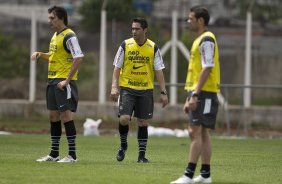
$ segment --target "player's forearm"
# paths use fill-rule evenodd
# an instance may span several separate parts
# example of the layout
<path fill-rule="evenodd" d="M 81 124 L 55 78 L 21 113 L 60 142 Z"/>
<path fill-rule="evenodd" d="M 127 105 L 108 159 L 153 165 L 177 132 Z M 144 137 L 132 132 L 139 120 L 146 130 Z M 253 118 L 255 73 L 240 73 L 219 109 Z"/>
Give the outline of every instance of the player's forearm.
<path fill-rule="evenodd" d="M 39 56 L 38 54 L 38 58 L 42 59 L 48 62 L 49 60 L 50 54 L 48 53 L 38 52 Z"/>
<path fill-rule="evenodd" d="M 112 88 L 118 88 L 118 84 L 120 72 L 120 68 L 115 67 L 113 72 L 112 81 Z"/>
<path fill-rule="evenodd" d="M 155 75 L 160 86 L 160 90 L 163 91 L 167 90 L 166 89 L 164 76 L 162 70 L 155 70 Z"/>
<path fill-rule="evenodd" d="M 69 83 L 75 74 L 77 72 L 80 65 L 82 61 L 82 58 L 74 58 L 72 67 L 71 68 L 70 72 L 66 80 L 68 83 Z"/>
<path fill-rule="evenodd" d="M 194 92 L 198 94 L 199 94 L 202 88 L 206 82 L 209 76 L 212 69 L 213 68 L 203 68 L 201 72 L 199 77 L 198 84 Z"/>

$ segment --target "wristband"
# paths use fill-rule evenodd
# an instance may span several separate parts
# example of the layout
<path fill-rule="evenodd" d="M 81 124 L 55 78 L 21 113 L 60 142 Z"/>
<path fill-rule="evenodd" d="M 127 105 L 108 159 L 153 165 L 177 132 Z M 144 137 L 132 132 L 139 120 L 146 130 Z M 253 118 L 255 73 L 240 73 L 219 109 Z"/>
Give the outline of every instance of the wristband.
<path fill-rule="evenodd" d="M 199 95 L 199 94 L 195 92 L 192 92 L 191 98 L 192 97 L 197 97 L 198 99 Z"/>
<path fill-rule="evenodd" d="M 161 91 L 162 96 L 163 95 L 167 95 L 167 91 L 165 90 L 163 91 Z"/>

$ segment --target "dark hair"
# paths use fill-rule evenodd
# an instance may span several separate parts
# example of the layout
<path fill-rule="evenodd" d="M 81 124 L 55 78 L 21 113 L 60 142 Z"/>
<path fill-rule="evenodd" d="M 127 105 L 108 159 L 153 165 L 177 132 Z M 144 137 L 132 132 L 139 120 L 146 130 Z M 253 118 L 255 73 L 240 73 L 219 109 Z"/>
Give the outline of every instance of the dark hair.
<path fill-rule="evenodd" d="M 135 18 L 132 20 L 132 24 L 134 22 L 140 23 L 140 24 L 142 28 L 143 29 L 148 28 L 148 24 L 146 20 L 146 19 L 138 17 L 139 18 Z"/>
<path fill-rule="evenodd" d="M 207 8 L 206 8 L 202 6 L 193 6 L 190 10 L 190 11 L 195 13 L 196 20 L 197 19 L 198 19 L 202 17 L 204 20 L 205 25 L 207 26 L 209 22 L 210 18 L 209 12 L 208 12 Z"/>
<path fill-rule="evenodd" d="M 54 6 L 48 9 L 48 13 L 52 13 L 53 12 L 58 18 L 62 20 L 63 18 L 64 22 L 64 23 L 67 27 L 68 23 L 68 19 L 67 12 L 63 7 L 56 6 Z"/>

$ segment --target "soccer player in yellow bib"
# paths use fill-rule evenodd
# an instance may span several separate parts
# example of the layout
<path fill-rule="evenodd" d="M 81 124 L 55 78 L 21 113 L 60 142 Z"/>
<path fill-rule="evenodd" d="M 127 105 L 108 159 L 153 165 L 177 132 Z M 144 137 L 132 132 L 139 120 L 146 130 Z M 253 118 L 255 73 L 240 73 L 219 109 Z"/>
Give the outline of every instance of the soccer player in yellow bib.
<path fill-rule="evenodd" d="M 73 112 L 76 112 L 78 100 L 78 93 L 76 84 L 78 69 L 84 55 L 81 50 L 76 35 L 71 29 L 67 27 L 68 21 L 67 13 L 65 9 L 57 6 L 52 6 L 48 11 L 48 18 L 50 27 L 56 31 L 51 39 L 48 53 L 38 52 L 34 52 L 31 57 L 32 60 L 41 59 L 48 61 L 48 83 L 46 91 L 46 96 L 47 108 L 49 111 L 49 117 L 51 125 L 50 131 L 51 135 L 51 151 L 49 155 L 37 159 L 36 161 L 41 162 L 49 161 L 68 162 L 77 162 L 76 153 L 76 130 L 72 115 Z M 68 143 L 69 151 L 67 156 L 61 159 L 59 157 L 59 145 L 62 132 L 61 123 L 64 124 Z"/>
<path fill-rule="evenodd" d="M 127 141 L 127 137 L 129 130 L 129 122 L 133 113 L 137 119 L 138 127 L 138 131 L 137 135 L 139 148 L 138 163 L 148 163 L 149 161 L 145 156 L 148 137 L 148 122 L 153 116 L 154 102 L 153 98 L 154 76 L 156 76 L 161 92 L 160 97 L 163 108 L 167 105 L 168 99 L 165 85 L 165 81 L 162 70 L 165 68 L 162 57 L 158 48 L 155 43 L 147 38 L 146 34 L 148 30 L 148 24 L 146 20 L 142 18 L 135 18 L 132 22 L 132 35 L 133 37 L 126 40 L 122 43 L 118 50 L 114 60 L 114 68 L 112 80 L 111 95 L 112 99 L 116 101 L 119 96 L 119 123 L 120 145 L 116 158 L 118 161 L 122 161 L 125 157 L 125 153 L 128 146 Z"/>
<path fill-rule="evenodd" d="M 191 8 L 188 18 L 188 23 L 191 29 L 197 36 L 192 45 L 185 89 L 189 92 L 183 108 L 185 113 L 189 114 L 189 133 L 191 140 L 188 165 L 183 176 L 174 181 L 170 184 L 177 184 L 196 183 L 200 182 L 205 183 L 211 183 L 212 181 L 210 171 L 211 149 L 211 141 L 209 133 L 209 129 L 214 129 L 215 127 L 216 118 L 218 107 L 218 103 L 217 94 L 220 90 L 220 72 L 218 46 L 214 34 L 206 29 L 210 18 L 208 10 L 205 8 L 200 6 L 196 6 Z M 196 166 L 199 158 L 201 158 L 201 164 L 200 175 L 193 179 Z"/>

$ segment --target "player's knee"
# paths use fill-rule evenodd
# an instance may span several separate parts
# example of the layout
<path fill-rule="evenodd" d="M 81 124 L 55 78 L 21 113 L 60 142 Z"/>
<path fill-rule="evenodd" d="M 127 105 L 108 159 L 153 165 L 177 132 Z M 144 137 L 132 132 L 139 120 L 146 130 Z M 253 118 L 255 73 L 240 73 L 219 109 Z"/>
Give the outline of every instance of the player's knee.
<path fill-rule="evenodd" d="M 72 116 L 70 111 L 64 111 L 66 112 L 61 112 L 60 117 L 61 121 L 64 122 L 70 122 L 68 121 L 72 120 Z"/>
<path fill-rule="evenodd" d="M 120 124 L 123 125 L 127 125 L 128 124 L 130 120 L 130 116 L 121 116 L 120 119 Z"/>
<path fill-rule="evenodd" d="M 201 137 L 201 134 L 199 130 L 197 129 L 199 128 L 194 129 L 196 128 L 191 128 L 187 131 L 189 132 L 189 136 L 191 140 L 194 140 Z"/>
<path fill-rule="evenodd" d="M 148 126 L 148 121 L 143 119 L 138 119 L 137 122 L 138 122 L 138 126 L 144 127 L 142 126 Z"/>
<path fill-rule="evenodd" d="M 56 122 L 60 120 L 60 116 L 59 113 L 50 113 L 49 116 L 49 120 L 52 122 Z"/>

